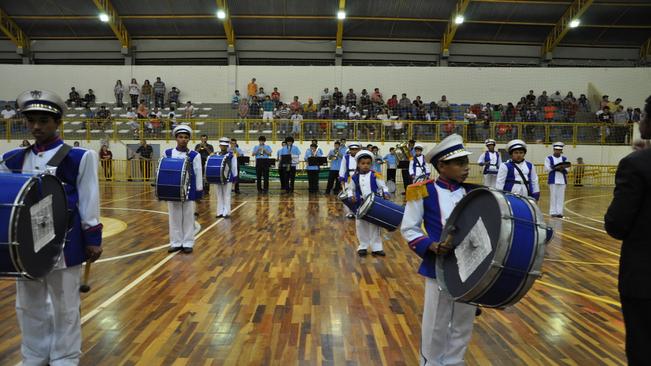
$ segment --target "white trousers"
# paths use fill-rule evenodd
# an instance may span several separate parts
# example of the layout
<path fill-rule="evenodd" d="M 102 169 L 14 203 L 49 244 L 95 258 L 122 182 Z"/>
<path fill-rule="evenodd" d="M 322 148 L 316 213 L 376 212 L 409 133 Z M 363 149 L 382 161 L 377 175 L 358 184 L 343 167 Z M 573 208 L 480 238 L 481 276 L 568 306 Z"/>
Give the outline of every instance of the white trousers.
<path fill-rule="evenodd" d="M 363 220 L 356 219 L 356 232 L 359 243 L 358 250 L 370 248 L 372 252 L 378 251 L 382 251 L 383 247 L 381 233 L 381 228 L 373 224 Z"/>
<path fill-rule="evenodd" d="M 80 297 L 79 293 L 81 265 L 69 268 L 55 269 L 41 280 L 17 280 L 16 311 L 22 335 L 21 351 L 23 359 L 23 365 L 30 366 L 43 365 L 62 366 L 78 365 L 81 351 Z"/>
<path fill-rule="evenodd" d="M 550 196 L 550 206 L 549 204 L 550 209 L 549 211 L 550 215 L 563 215 L 563 211 L 565 191 L 566 185 L 564 184 L 549 184 Z"/>
<path fill-rule="evenodd" d="M 170 242 L 172 247 L 181 247 L 192 248 L 194 245 L 194 222 L 195 202 L 193 201 L 177 202 L 168 201 L 169 219 L 169 228 Z"/>
<path fill-rule="evenodd" d="M 216 216 L 223 215 L 231 215 L 231 191 L 232 183 L 228 183 L 226 184 L 216 184 L 216 189 L 217 209 Z"/>
<path fill-rule="evenodd" d="M 424 308 L 422 321 L 421 358 L 420 365 L 434 365 L 438 366 L 447 365 L 464 365 L 464 355 L 467 349 L 471 336 L 474 322 L 476 307 L 468 304 L 455 302 L 447 291 L 440 289 L 436 279 L 426 278 Z"/>
<path fill-rule="evenodd" d="M 497 176 L 496 174 L 484 174 L 483 177 L 484 185 L 487 187 L 495 188 L 496 184 L 496 180 Z"/>

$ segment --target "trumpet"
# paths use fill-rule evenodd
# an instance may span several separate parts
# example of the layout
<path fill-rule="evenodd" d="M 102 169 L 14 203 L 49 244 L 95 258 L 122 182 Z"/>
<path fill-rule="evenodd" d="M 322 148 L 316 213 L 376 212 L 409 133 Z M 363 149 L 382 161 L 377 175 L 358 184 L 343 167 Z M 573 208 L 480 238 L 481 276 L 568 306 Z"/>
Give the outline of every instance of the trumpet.
<path fill-rule="evenodd" d="M 336 149 L 335 152 L 334 156 L 331 155 L 329 158 L 331 159 L 329 160 L 335 160 L 339 159 L 340 155 L 340 149 Z"/>
<path fill-rule="evenodd" d="M 398 158 L 398 161 L 408 161 L 413 159 L 412 155 L 407 142 L 403 142 L 396 145 L 395 150 L 396 157 Z"/>

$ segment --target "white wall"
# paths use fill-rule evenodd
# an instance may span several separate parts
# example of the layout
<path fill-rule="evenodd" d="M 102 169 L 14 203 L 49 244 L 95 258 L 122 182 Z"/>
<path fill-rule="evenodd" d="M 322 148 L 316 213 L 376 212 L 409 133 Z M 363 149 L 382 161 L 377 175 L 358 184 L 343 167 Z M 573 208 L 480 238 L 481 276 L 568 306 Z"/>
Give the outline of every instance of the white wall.
<path fill-rule="evenodd" d="M 118 78 L 127 84 L 133 76 L 141 85 L 145 78 L 153 82 L 156 76 L 161 76 L 169 88 L 176 86 L 182 90 L 182 101 L 228 103 L 234 89 L 238 88 L 245 94 L 247 84 L 253 76 L 269 93 L 276 85 L 286 100 L 297 94 L 303 102 L 309 97 L 318 98 L 323 88 L 338 86 L 342 89 L 354 88 L 357 93 L 364 87 L 371 92 L 374 87 L 379 87 L 385 95 L 407 93 L 410 99 L 420 94 L 425 101 L 438 100 L 443 93 L 453 102 L 501 102 L 516 101 L 532 88 L 538 94 L 545 89 L 550 94 L 557 90 L 564 94 L 570 90 L 577 94 L 586 92 L 588 83 L 592 82 L 601 91 L 613 97 L 621 97 L 627 106 L 642 106 L 645 99 L 651 92 L 651 68 L 472 68 L 450 67 L 387 67 L 285 66 L 98 66 L 76 65 L 0 65 L 0 99 L 13 100 L 22 91 L 36 89 L 52 90 L 66 97 L 70 86 L 76 86 L 78 90 L 84 92 L 89 88 L 94 89 L 100 101 L 113 101 L 112 88 Z"/>

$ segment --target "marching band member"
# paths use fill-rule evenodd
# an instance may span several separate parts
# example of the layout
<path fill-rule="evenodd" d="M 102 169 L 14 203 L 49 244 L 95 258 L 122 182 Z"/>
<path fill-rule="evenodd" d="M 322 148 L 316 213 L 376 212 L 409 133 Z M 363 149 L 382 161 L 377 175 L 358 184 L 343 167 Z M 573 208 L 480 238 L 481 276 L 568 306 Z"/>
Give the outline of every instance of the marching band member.
<path fill-rule="evenodd" d="M 165 156 L 169 158 L 175 158 L 188 159 L 191 165 L 190 174 L 190 189 L 187 200 L 183 202 L 168 201 L 170 247 L 167 252 L 175 252 L 181 250 L 185 253 L 192 253 L 194 244 L 194 224 L 195 200 L 202 198 L 203 188 L 203 178 L 201 162 L 201 156 L 195 151 L 189 150 L 187 146 L 192 134 L 192 129 L 186 125 L 179 125 L 173 129 L 173 135 L 177 142 L 177 147 L 173 149 L 166 149 Z"/>
<path fill-rule="evenodd" d="M 424 156 L 422 155 L 423 149 L 423 145 L 419 143 L 414 145 L 414 155 L 412 159 L 409 164 L 409 171 L 410 177 L 412 182 L 414 182 L 419 178 L 424 177 L 425 179 L 429 179 L 430 172 L 427 166 Z"/>
<path fill-rule="evenodd" d="M 256 167 L 256 179 L 257 189 L 258 193 L 267 193 L 269 188 L 269 167 L 268 160 L 271 156 L 272 152 L 272 148 L 266 144 L 266 136 L 259 136 L 258 140 L 260 144 L 253 148 L 252 155 L 256 160 L 255 169 Z"/>
<path fill-rule="evenodd" d="M 383 159 L 386 162 L 387 166 L 387 181 L 392 181 L 395 183 L 396 179 L 397 159 L 397 157 L 395 153 L 395 148 L 391 147 L 389 151 L 389 154 L 385 155 Z"/>
<path fill-rule="evenodd" d="M 335 141 L 333 149 L 328 153 L 328 159 L 331 161 L 330 166 L 327 185 L 325 194 L 328 195 L 332 191 L 336 196 L 340 191 L 340 185 L 336 184 L 343 155 L 345 154 L 341 152 L 341 145 L 339 141 Z"/>
<path fill-rule="evenodd" d="M 356 163 L 355 156 L 360 150 L 360 144 L 356 142 L 351 142 L 348 146 L 348 154 L 345 155 L 341 163 L 339 174 L 339 179 L 342 189 L 345 190 L 349 182 L 350 178 L 355 171 L 357 167 Z M 352 219 L 355 217 L 354 213 L 346 206 L 344 204 L 344 210 L 346 214 L 347 218 Z"/>
<path fill-rule="evenodd" d="M 65 183 L 65 188 L 72 217 L 63 252 L 54 270 L 38 281 L 18 280 L 16 284 L 16 312 L 22 335 L 21 351 L 24 365 L 78 365 L 81 351 L 80 294 L 79 296 L 81 262 L 93 262 L 99 258 L 102 252 L 102 225 L 99 221 L 98 157 L 96 151 L 66 145 L 58 135 L 64 109 L 64 101 L 52 92 L 35 90 L 18 95 L 17 104 L 24 116 L 27 126 L 36 140 L 31 147 L 16 149 L 4 154 L 0 170 L 11 171 L 15 173 L 39 171 L 53 173 Z"/>
<path fill-rule="evenodd" d="M 550 194 L 550 216 L 561 218 L 563 217 L 563 209 L 565 190 L 567 183 L 567 175 L 569 168 L 555 165 L 567 162 L 567 158 L 562 155 L 564 143 L 560 142 L 553 143 L 553 154 L 547 157 L 544 164 L 544 170 L 548 175 L 548 182 Z"/>
<path fill-rule="evenodd" d="M 451 249 L 450 244 L 453 236 L 449 235 L 444 242 L 440 242 L 443 227 L 455 206 L 473 186 L 462 184 L 469 174 L 468 157 L 471 153 L 465 149 L 461 135 L 452 134 L 427 153 L 426 159 L 432 164 L 439 174 L 437 181 L 429 180 L 409 185 L 406 194 L 406 205 L 401 226 L 401 233 L 410 246 L 423 260 L 418 272 L 425 277 L 425 296 L 421 329 L 421 365 L 464 365 L 464 358 L 471 336 L 476 310 L 475 306 L 454 301 L 449 292 L 440 288 L 436 278 L 435 265 L 437 255 L 446 255 Z"/>
<path fill-rule="evenodd" d="M 286 146 L 282 148 L 279 152 L 280 156 L 285 155 L 291 155 L 291 165 L 281 166 L 281 169 L 285 169 L 284 179 L 285 181 L 284 185 L 287 193 L 292 193 L 294 189 L 296 171 L 300 155 L 300 149 L 296 146 L 294 146 L 294 138 L 290 136 L 285 138 Z"/>
<path fill-rule="evenodd" d="M 309 188 L 309 193 L 319 193 L 319 178 L 320 166 L 316 165 L 307 165 L 306 171 L 307 169 Z M 310 148 L 306 152 L 303 160 L 307 163 L 309 157 L 319 157 L 323 156 L 322 150 L 317 147 L 319 146 L 315 143 L 311 143 Z"/>
<path fill-rule="evenodd" d="M 238 163 L 235 154 L 231 151 L 229 151 L 229 140 L 226 136 L 219 139 L 219 146 L 220 150 L 217 154 L 222 155 L 226 155 L 225 159 L 227 159 L 230 166 L 229 176 L 226 184 L 216 184 L 217 200 L 217 208 L 216 217 L 218 218 L 222 217 L 229 218 L 231 213 L 231 187 L 238 179 Z"/>
<path fill-rule="evenodd" d="M 497 175 L 495 189 L 507 191 L 525 196 L 529 196 L 538 201 L 540 197 L 540 192 L 538 178 L 533 164 L 525 160 L 525 156 L 527 151 L 527 146 L 525 142 L 518 139 L 510 141 L 507 145 L 507 150 L 512 159 L 500 165 Z"/>
<path fill-rule="evenodd" d="M 360 204 L 364 197 L 370 194 L 377 194 L 382 195 L 385 199 L 389 199 L 388 190 L 380 174 L 371 170 L 371 165 L 373 164 L 374 156 L 371 152 L 365 150 L 356 154 L 354 158 L 356 162 L 357 171 L 351 178 L 347 187 L 347 192 L 353 203 L 358 202 Z M 380 227 L 369 222 L 360 219 L 356 219 L 356 232 L 359 243 L 357 251 L 358 255 L 362 257 L 366 256 L 369 246 L 373 256 L 385 256 L 383 249 L 381 231 Z"/>
<path fill-rule="evenodd" d="M 487 139 L 485 142 L 487 149 L 484 153 L 479 156 L 477 163 L 481 166 L 483 166 L 483 177 L 485 186 L 494 188 L 495 187 L 498 170 L 501 163 L 501 158 L 499 152 L 495 151 L 496 142 L 492 139 Z"/>
<path fill-rule="evenodd" d="M 278 172 L 281 185 L 281 190 L 286 190 L 286 178 L 285 180 L 286 169 L 283 168 L 281 164 L 281 157 L 280 153 L 285 149 L 287 145 L 287 141 L 282 141 L 281 144 L 281 148 L 277 150 L 276 155 L 276 160 L 278 164 Z"/>
<path fill-rule="evenodd" d="M 230 142 L 230 146 L 228 149 L 229 152 L 232 152 L 236 160 L 237 160 L 237 158 L 241 156 L 245 156 L 245 155 L 244 151 L 240 148 L 237 142 L 237 139 L 231 137 Z M 239 180 L 235 180 L 234 184 L 234 193 L 239 194 L 240 194 L 239 184 Z M 239 171 L 235 170 L 234 173 L 236 177 L 239 177 Z"/>

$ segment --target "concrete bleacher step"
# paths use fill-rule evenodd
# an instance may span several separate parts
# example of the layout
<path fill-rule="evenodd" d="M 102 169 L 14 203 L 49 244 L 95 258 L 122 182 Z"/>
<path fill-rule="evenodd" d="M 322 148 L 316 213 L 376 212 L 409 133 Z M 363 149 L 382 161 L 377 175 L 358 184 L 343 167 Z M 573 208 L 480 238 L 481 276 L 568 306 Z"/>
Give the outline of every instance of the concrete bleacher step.
<path fill-rule="evenodd" d="M 214 108 L 210 107 L 204 107 L 200 109 L 202 109 L 202 110 L 206 111 L 210 111 Z"/>
<path fill-rule="evenodd" d="M 208 114 L 203 114 L 199 115 L 199 118 L 207 118 L 208 116 Z"/>
<path fill-rule="evenodd" d="M 78 125 L 82 124 L 82 121 L 70 121 L 72 122 L 68 122 L 73 125 Z"/>
<path fill-rule="evenodd" d="M 73 132 L 75 130 L 69 129 L 65 129 L 63 130 L 64 134 L 68 134 Z"/>
<path fill-rule="evenodd" d="M 121 134 L 125 134 L 130 132 L 130 130 L 126 129 L 125 129 L 118 130 L 118 133 Z"/>
<path fill-rule="evenodd" d="M 200 126 L 204 125 L 206 123 L 204 122 L 196 122 L 195 125 Z"/>
<path fill-rule="evenodd" d="M 244 133 L 244 130 L 240 129 L 236 130 L 233 130 L 233 133 L 238 133 L 236 134 Z"/>
<path fill-rule="evenodd" d="M 84 109 L 81 107 L 75 107 L 74 110 L 79 110 L 77 111 L 82 110 Z"/>
<path fill-rule="evenodd" d="M 66 117 L 70 118 L 75 117 L 78 115 L 76 114 L 66 114 Z"/>
<path fill-rule="evenodd" d="M 263 130 L 262 133 L 267 134 L 271 134 L 272 132 L 272 130 Z"/>

